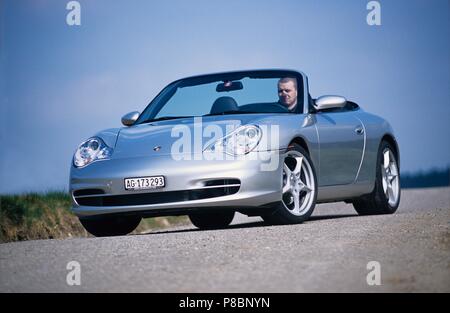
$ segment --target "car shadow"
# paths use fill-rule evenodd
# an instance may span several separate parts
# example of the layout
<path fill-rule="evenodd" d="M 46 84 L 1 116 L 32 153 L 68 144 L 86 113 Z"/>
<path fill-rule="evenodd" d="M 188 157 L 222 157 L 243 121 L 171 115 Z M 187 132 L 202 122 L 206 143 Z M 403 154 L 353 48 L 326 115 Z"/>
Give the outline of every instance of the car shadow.
<path fill-rule="evenodd" d="M 243 229 L 272 226 L 273 227 L 286 226 L 284 225 L 272 225 L 267 223 L 263 221 L 257 222 L 251 222 L 247 223 L 233 224 L 225 228 L 208 230 L 202 230 L 195 227 L 191 225 L 186 225 L 186 227 L 191 227 L 186 229 L 178 229 L 158 230 L 137 234 L 135 235 L 150 235 L 171 234 L 182 233 L 199 232 L 212 231 L 234 229 Z M 345 214 L 337 215 L 334 214 L 330 215 L 324 215 L 312 216 L 304 223 L 308 223 L 326 220 L 332 220 L 345 218 L 358 217 L 358 214 Z"/>
<path fill-rule="evenodd" d="M 328 215 L 324 215 L 312 216 L 308 219 L 309 223 L 311 221 L 316 221 L 333 219 L 348 218 L 352 217 L 356 217 L 360 216 L 356 213 L 354 214 L 348 214 L 334 215 L 336 214 Z"/>

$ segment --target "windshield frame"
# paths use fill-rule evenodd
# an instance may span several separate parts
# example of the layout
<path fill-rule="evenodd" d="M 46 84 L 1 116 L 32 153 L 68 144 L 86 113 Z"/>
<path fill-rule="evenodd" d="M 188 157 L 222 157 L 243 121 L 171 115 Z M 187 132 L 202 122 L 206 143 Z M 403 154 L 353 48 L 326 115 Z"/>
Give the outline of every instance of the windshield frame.
<path fill-rule="evenodd" d="M 302 103 L 299 104 L 299 109 L 295 112 L 285 113 L 288 114 L 301 114 L 305 113 L 305 103 L 308 104 L 308 101 L 304 99 L 308 94 L 307 78 L 303 73 L 291 70 L 276 70 L 262 70 L 242 71 L 219 73 L 194 76 L 180 79 L 169 84 L 150 102 L 133 125 L 145 123 L 153 119 L 175 93 L 178 88 L 210 83 L 216 82 L 240 80 L 244 78 L 253 78 L 257 79 L 287 77 L 287 76 L 297 78 L 298 92 L 298 98 Z M 255 113 L 246 113 L 249 114 L 257 114 Z"/>

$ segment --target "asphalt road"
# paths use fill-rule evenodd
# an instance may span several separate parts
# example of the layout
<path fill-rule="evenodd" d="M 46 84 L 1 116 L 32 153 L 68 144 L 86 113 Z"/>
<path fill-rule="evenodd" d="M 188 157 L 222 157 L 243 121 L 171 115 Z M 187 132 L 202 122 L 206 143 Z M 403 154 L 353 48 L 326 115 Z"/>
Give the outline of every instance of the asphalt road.
<path fill-rule="evenodd" d="M 344 203 L 318 205 L 310 221 L 300 225 L 278 226 L 266 226 L 256 218 L 237 217 L 234 225 L 227 229 L 212 231 L 199 231 L 190 226 L 181 227 L 139 235 L 110 238 L 93 238 L 58 240 L 45 240 L 0 244 L 0 292 L 185 292 L 357 292 L 361 291 L 376 292 L 404 291 L 409 292 L 450 292 L 450 188 L 403 190 L 400 208 L 395 215 L 361 217 L 356 215 L 351 206 Z M 66 267 L 69 261 L 79 261 L 81 285 L 69 286 L 65 280 L 69 272 Z M 380 285 L 368 286 L 366 276 L 373 268 L 367 270 L 368 261 L 377 261 L 380 265 Z"/>

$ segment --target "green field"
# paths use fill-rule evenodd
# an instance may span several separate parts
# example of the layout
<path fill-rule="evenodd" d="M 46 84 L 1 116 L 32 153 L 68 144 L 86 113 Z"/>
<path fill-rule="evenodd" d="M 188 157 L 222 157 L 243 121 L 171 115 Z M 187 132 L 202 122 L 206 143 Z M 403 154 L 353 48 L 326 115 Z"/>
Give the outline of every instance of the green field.
<path fill-rule="evenodd" d="M 74 237 L 86 237 L 90 236 L 84 229 L 70 209 L 71 203 L 70 196 L 64 192 L 49 192 L 44 194 L 38 193 L 31 193 L 19 195 L 0 195 L 0 242 L 4 242 L 39 239 L 58 239 Z M 160 228 L 168 227 L 173 225 L 184 224 L 188 222 L 188 218 L 184 216 L 178 217 L 162 217 L 143 219 L 134 233 L 140 233 Z"/>

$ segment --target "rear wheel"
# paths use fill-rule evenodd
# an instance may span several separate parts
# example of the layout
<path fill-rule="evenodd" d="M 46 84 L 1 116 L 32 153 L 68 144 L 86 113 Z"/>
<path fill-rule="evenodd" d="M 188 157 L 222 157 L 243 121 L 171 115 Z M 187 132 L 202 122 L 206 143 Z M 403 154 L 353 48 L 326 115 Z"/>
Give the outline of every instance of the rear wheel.
<path fill-rule="evenodd" d="M 218 229 L 227 227 L 232 221 L 234 217 L 235 213 L 234 211 L 225 211 L 221 212 L 210 212 L 194 213 L 189 215 L 189 219 L 190 219 L 193 225 L 200 229 Z"/>
<path fill-rule="evenodd" d="M 313 164 L 307 152 L 300 146 L 300 145 L 294 144 L 286 153 L 283 166 L 282 177 L 282 200 L 274 210 L 268 214 L 262 216 L 265 222 L 272 224 L 291 224 L 300 223 L 308 219 L 312 213 L 314 209 L 317 197 L 317 179 Z"/>
<path fill-rule="evenodd" d="M 141 220 L 141 216 L 109 216 L 106 217 L 80 218 L 80 221 L 83 226 L 88 232 L 97 237 L 112 236 L 120 236 L 125 235 L 133 231 L 139 224 Z"/>
<path fill-rule="evenodd" d="M 376 174 L 376 180 L 374 190 L 368 195 L 363 196 L 353 201 L 353 205 L 358 214 L 363 215 L 390 214 L 394 213 L 397 209 L 399 205 L 401 192 L 400 185 L 400 178 L 397 159 L 392 146 L 384 140 L 380 145 L 377 159 Z"/>

